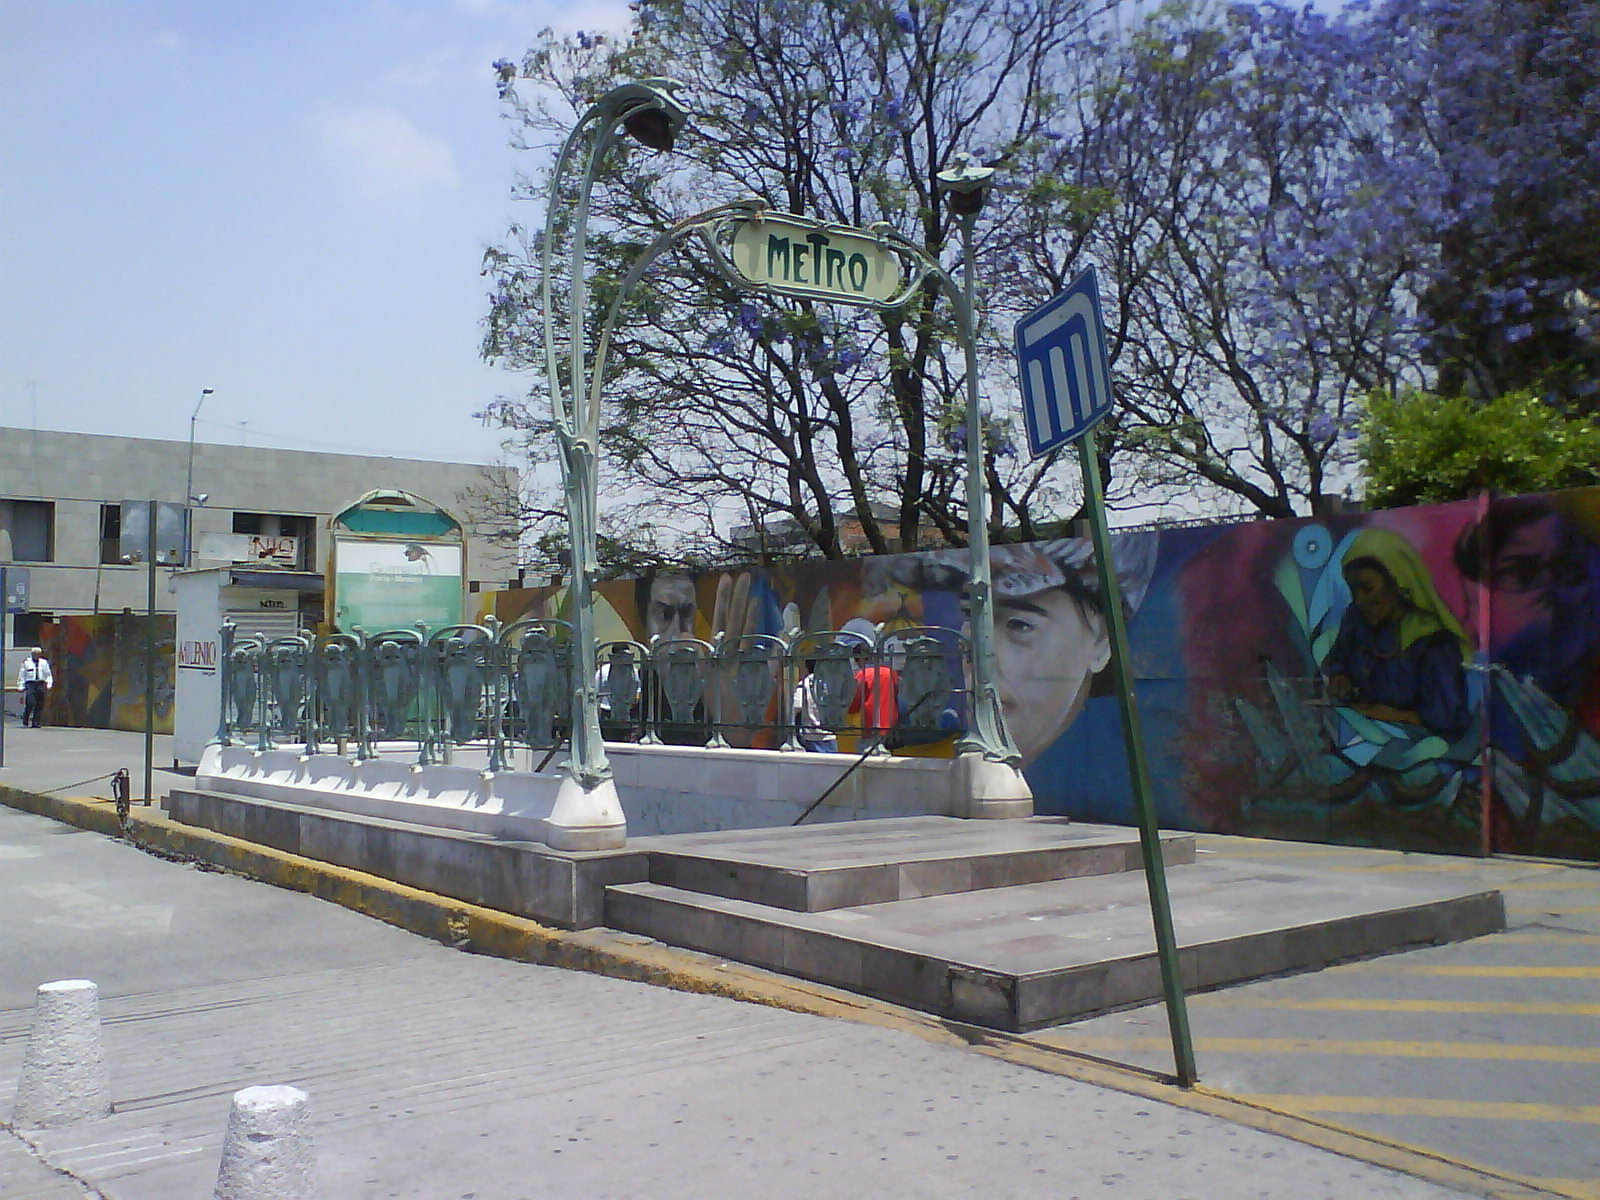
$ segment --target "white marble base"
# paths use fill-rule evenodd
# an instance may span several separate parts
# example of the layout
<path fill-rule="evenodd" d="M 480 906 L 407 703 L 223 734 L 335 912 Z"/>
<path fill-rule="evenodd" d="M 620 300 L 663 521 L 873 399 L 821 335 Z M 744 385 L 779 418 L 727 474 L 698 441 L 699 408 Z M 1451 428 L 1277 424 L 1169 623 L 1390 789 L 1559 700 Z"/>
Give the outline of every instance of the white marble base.
<path fill-rule="evenodd" d="M 994 818 L 1031 816 L 1032 796 L 1019 770 L 970 754 L 954 759 L 872 756 L 859 763 L 856 755 L 607 743 L 614 779 L 585 792 L 557 760 L 548 770 L 490 772 L 473 765 L 418 766 L 401 759 L 352 760 L 335 754 L 304 755 L 288 749 L 259 751 L 243 747 L 207 747 L 197 772 L 195 788 L 541 843 L 573 853 L 624 847 L 627 836 L 786 826 L 805 816 L 807 823 L 925 815 Z"/>
<path fill-rule="evenodd" d="M 960 754 L 955 762 L 957 805 L 951 815 L 977 819 L 1010 819 L 1033 816 L 1033 798 L 1030 787 L 1019 768 L 987 759 L 979 751 Z"/>
<path fill-rule="evenodd" d="M 564 774 L 516 772 L 491 773 L 471 766 L 449 765 L 418 766 L 398 759 L 351 760 L 334 754 L 303 755 L 291 750 L 262 751 L 213 745 L 206 748 L 195 777 L 195 788 L 486 834 L 505 839 L 535 841 L 555 846 L 585 839 L 584 820 L 593 821 L 595 837 L 609 849 L 626 841 L 620 807 L 614 799 L 586 808 L 569 803 L 557 814 Z"/>
<path fill-rule="evenodd" d="M 614 780 L 606 780 L 587 790 L 575 779 L 563 773 L 550 816 L 546 820 L 545 842 L 554 849 L 566 851 L 594 851 L 620 848 L 626 844 L 627 824 Z M 505 779 L 541 780 L 539 776 L 526 774 L 521 776 L 504 776 Z"/>

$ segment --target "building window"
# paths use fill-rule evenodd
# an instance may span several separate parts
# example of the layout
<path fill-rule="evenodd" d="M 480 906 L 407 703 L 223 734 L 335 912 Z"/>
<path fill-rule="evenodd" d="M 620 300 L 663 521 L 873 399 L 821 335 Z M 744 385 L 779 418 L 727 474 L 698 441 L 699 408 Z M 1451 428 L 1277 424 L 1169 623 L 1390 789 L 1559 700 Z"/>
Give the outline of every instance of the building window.
<path fill-rule="evenodd" d="M 100 556 L 99 561 L 103 564 L 120 564 L 122 561 L 120 549 L 121 525 L 121 504 L 102 504 L 100 522 Z"/>
<path fill-rule="evenodd" d="M 0 501 L 0 531 L 9 535 L 11 562 L 54 562 L 54 503 L 49 501 L 21 500 Z"/>
<path fill-rule="evenodd" d="M 45 630 L 54 626 L 55 620 L 53 613 L 43 612 L 16 613 L 14 628 L 15 645 L 20 648 L 29 648 L 43 644 Z"/>
<path fill-rule="evenodd" d="M 265 513 L 235 512 L 233 516 L 233 533 L 250 539 L 248 551 L 240 561 L 271 562 L 275 565 L 308 571 L 314 561 L 314 540 L 317 519 L 309 516 Z M 285 559 L 285 554 L 292 545 L 292 555 Z"/>
<path fill-rule="evenodd" d="M 315 569 L 315 548 L 316 518 L 308 516 L 284 516 L 280 518 L 280 531 L 297 539 L 298 551 L 296 568 L 303 571 L 311 571 Z"/>

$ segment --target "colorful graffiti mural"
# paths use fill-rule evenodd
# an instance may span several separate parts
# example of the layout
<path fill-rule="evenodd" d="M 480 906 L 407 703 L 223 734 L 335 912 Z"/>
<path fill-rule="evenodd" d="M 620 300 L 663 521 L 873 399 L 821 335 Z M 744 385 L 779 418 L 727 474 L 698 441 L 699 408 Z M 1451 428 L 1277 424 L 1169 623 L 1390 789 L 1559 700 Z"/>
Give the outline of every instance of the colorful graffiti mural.
<path fill-rule="evenodd" d="M 1220 532 L 1182 567 L 1178 587 L 1189 622 L 1184 637 L 1190 699 L 1185 744 L 1190 766 L 1182 802 L 1210 828 L 1434 850 L 1505 851 L 1600 859 L 1600 733 L 1595 696 L 1600 677 L 1600 489 L 1572 493 L 1389 511 L 1333 522 L 1273 523 Z"/>
<path fill-rule="evenodd" d="M 149 617 L 131 614 L 109 614 L 94 616 L 68 616 L 44 627 L 41 642 L 52 664 L 56 680 L 46 711 L 47 724 L 143 731 L 145 723 L 145 627 Z M 172 732 L 176 633 L 174 616 L 157 613 L 155 633 L 155 731 L 163 734 Z"/>
<path fill-rule="evenodd" d="M 1476 640 L 1466 631 L 1463 588 L 1448 573 L 1449 552 L 1472 514 L 1468 505 L 1376 515 L 1341 522 L 1277 524 L 1237 531 L 1212 553 L 1186 564 L 1180 587 L 1187 606 L 1200 610 L 1234 607 L 1234 617 L 1213 623 L 1206 638 L 1194 627 L 1187 645 L 1191 698 L 1188 743 L 1201 759 L 1193 800 L 1213 812 L 1217 826 L 1238 830 L 1469 851 L 1481 848 L 1482 673 L 1476 670 Z M 1238 721 L 1218 719 L 1230 706 Z"/>
<path fill-rule="evenodd" d="M 1470 853 L 1494 850 L 1600 860 L 1600 488 L 1565 493 L 1386 511 L 1322 520 L 1260 522 L 1116 535 L 1113 546 L 1129 624 L 1135 676 L 1161 819 L 1169 827 Z M 994 549 L 997 687 L 1040 812 L 1128 824 L 1133 818 L 1116 701 L 1108 677 L 1109 643 L 1090 544 L 1064 539 Z M 860 628 L 961 627 L 966 552 L 940 551 L 696 576 L 673 574 L 601 584 L 597 629 L 601 640 Z M 496 593 L 498 618 L 563 615 L 564 589 Z M 945 736 L 897 753 L 948 754 L 964 719 L 963 680 L 953 680 Z"/>

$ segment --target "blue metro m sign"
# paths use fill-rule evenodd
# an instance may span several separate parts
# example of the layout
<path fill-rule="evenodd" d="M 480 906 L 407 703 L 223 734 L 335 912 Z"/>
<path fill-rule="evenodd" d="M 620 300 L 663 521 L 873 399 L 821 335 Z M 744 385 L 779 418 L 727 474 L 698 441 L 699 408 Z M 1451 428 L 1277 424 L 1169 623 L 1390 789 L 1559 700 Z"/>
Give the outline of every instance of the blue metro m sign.
<path fill-rule="evenodd" d="M 1031 456 L 1037 458 L 1079 438 L 1109 413 L 1112 403 L 1110 367 L 1094 266 L 1090 266 L 1077 276 L 1068 288 L 1016 322 L 1014 334 L 1027 438 Z"/>

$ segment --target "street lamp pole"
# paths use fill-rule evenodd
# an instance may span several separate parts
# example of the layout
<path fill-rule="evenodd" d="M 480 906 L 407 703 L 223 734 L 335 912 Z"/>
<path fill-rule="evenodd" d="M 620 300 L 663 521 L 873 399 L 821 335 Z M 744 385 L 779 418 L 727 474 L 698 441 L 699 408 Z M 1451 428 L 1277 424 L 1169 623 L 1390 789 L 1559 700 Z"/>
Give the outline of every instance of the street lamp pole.
<path fill-rule="evenodd" d="M 552 175 L 540 264 L 547 381 L 551 396 L 571 544 L 571 590 L 574 634 L 572 740 L 563 787 L 551 818 L 552 834 L 561 849 L 597 849 L 619 844 L 625 828 L 599 723 L 594 632 L 593 591 L 597 569 L 597 480 L 600 378 L 604 365 L 599 356 L 588 365 L 584 334 L 587 288 L 584 257 L 591 192 L 603 159 L 623 131 L 650 149 L 669 150 L 687 115 L 669 93 L 678 85 L 667 79 L 646 79 L 615 87 L 583 113 L 564 143 Z M 561 207 L 561 183 L 584 139 L 588 139 L 586 160 L 573 209 L 568 294 L 567 370 L 563 381 L 553 304 L 552 261 Z M 586 364 L 596 383 L 591 391 Z"/>
<path fill-rule="evenodd" d="M 157 565 L 160 556 L 157 546 L 158 501 L 150 500 L 146 506 L 146 545 L 147 603 L 144 634 L 144 800 L 147 806 L 153 800 L 153 754 L 155 710 L 155 624 Z"/>
<path fill-rule="evenodd" d="M 193 481 L 193 472 L 196 426 L 198 414 L 206 398 L 215 391 L 211 388 L 203 388 L 190 418 L 186 478 L 183 500 L 185 521 L 185 541 L 183 551 L 183 564 L 186 568 L 192 563 L 192 506 L 194 502 Z M 154 537 L 154 532 L 152 527 L 152 546 Z"/>
<path fill-rule="evenodd" d="M 979 165 L 970 155 L 963 155 L 955 167 L 936 176 L 961 230 L 964 268 L 963 290 L 954 305 L 965 356 L 966 386 L 966 495 L 970 565 L 968 596 L 972 665 L 971 717 L 968 730 L 957 746 L 958 752 L 977 752 L 986 761 L 1018 767 L 1022 756 L 1005 728 L 994 676 L 994 622 L 986 489 L 983 471 L 983 442 L 976 346 L 976 326 L 974 225 L 987 197 L 994 169 Z"/>

